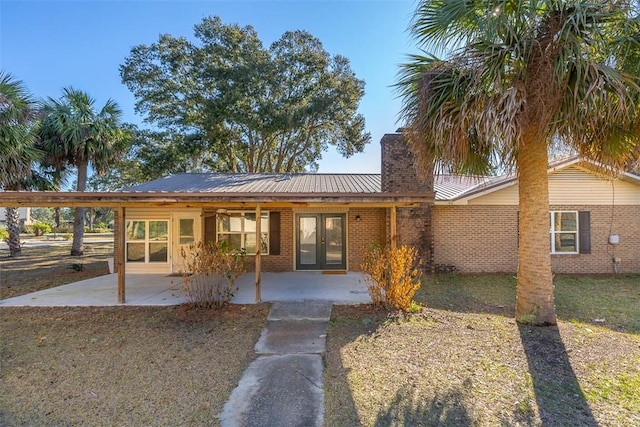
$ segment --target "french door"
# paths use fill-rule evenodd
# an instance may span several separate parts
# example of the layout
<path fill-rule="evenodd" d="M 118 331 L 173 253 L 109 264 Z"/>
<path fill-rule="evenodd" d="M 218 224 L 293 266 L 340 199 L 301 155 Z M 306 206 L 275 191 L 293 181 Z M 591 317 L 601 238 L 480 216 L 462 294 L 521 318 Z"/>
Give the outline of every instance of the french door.
<path fill-rule="evenodd" d="M 296 270 L 313 270 L 346 269 L 346 214 L 308 214 L 296 215 Z"/>

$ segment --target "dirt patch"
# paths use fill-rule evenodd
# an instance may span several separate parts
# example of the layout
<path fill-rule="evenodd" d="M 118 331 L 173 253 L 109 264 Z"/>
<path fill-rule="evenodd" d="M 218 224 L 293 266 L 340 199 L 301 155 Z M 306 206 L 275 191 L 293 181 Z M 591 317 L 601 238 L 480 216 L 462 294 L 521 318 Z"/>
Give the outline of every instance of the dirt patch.
<path fill-rule="evenodd" d="M 0 300 L 29 293 L 44 289 L 108 274 L 107 258 L 113 256 L 113 244 L 85 243 L 85 255 L 78 257 L 69 256 L 71 243 L 62 245 L 34 247 L 27 247 L 23 249 L 22 256 L 14 258 L 6 256 L 0 258 Z"/>
<path fill-rule="evenodd" d="M 0 308 L 0 425 L 97 425 L 179 425 L 194 426 L 219 424 L 216 418 L 247 365 L 256 357 L 253 349 L 266 320 L 268 305 L 233 306 L 218 310 L 191 310 L 187 307 L 29 308 Z"/>

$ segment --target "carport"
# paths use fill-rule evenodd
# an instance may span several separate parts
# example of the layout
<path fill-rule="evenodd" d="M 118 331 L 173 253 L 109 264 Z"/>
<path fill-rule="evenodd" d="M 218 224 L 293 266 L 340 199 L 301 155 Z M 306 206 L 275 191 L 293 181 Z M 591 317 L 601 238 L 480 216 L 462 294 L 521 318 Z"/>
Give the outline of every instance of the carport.
<path fill-rule="evenodd" d="M 416 207 L 433 201 L 433 193 L 399 193 L 371 192 L 367 193 L 341 192 L 307 192 L 285 193 L 257 192 L 220 193 L 212 192 L 141 192 L 129 191 L 107 192 L 0 192 L 0 205 L 16 207 L 109 207 L 115 210 L 114 258 L 117 295 L 115 299 L 119 305 L 126 303 L 126 282 L 136 275 L 126 275 L 125 250 L 125 231 L 123 225 L 127 218 L 127 208 L 153 208 L 166 211 L 176 208 L 199 208 L 206 209 L 231 208 L 255 211 L 256 218 L 261 218 L 261 209 L 294 208 L 312 208 L 323 209 L 329 206 L 348 208 L 364 208 L 371 207 L 388 209 L 388 242 L 395 247 L 397 239 L 396 209 Z M 260 244 L 255 255 L 254 273 L 242 276 L 245 284 L 250 276 L 254 289 L 254 301 L 260 303 L 263 299 L 261 285 L 262 281 Z M 260 221 L 256 221 L 256 240 L 259 241 L 261 234 Z M 328 275 L 325 279 L 339 281 L 340 275 Z"/>

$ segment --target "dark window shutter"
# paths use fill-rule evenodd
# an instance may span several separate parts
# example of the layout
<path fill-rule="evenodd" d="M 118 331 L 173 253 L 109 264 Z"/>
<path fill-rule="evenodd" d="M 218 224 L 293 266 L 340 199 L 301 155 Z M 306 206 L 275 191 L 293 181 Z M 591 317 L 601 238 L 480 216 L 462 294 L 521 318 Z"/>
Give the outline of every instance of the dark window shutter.
<path fill-rule="evenodd" d="M 216 216 L 209 216 L 204 218 L 204 238 L 205 242 L 216 242 Z"/>
<path fill-rule="evenodd" d="M 280 231 L 281 227 L 280 220 L 280 212 L 269 212 L 269 255 L 280 255 Z"/>
<path fill-rule="evenodd" d="M 590 211 L 579 211 L 579 253 L 584 254 L 591 254 L 590 217 Z"/>

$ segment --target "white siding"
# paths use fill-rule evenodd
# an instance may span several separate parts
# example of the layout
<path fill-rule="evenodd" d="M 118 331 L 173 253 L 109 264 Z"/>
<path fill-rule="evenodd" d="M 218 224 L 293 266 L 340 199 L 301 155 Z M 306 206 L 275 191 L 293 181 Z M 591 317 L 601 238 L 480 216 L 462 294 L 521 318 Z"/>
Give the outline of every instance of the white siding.
<path fill-rule="evenodd" d="M 640 205 L 640 185 L 631 182 L 601 178 L 579 167 L 573 166 L 550 174 L 549 179 L 549 201 L 551 205 Z M 468 205 L 518 205 L 518 186 L 515 185 L 469 200 Z"/>

